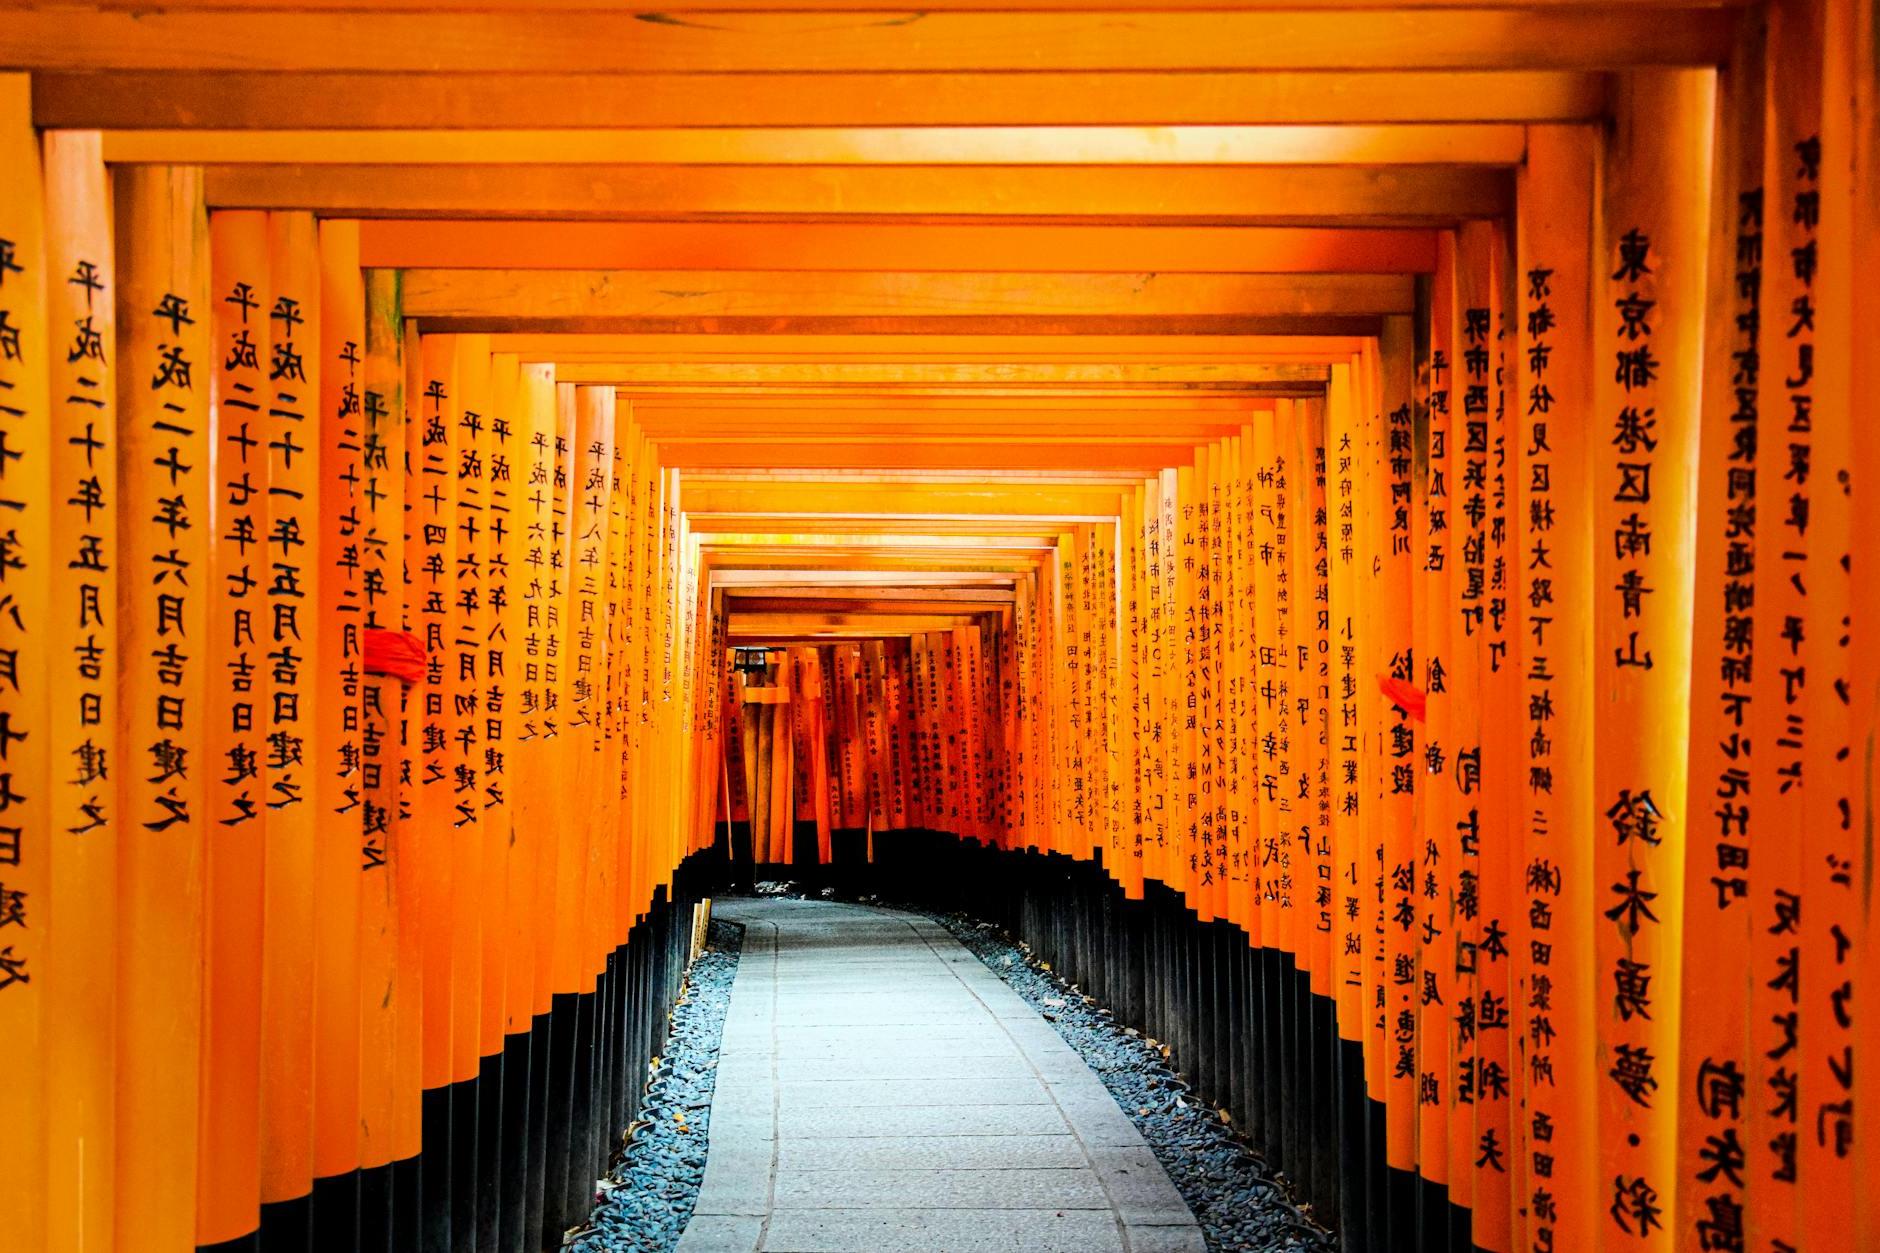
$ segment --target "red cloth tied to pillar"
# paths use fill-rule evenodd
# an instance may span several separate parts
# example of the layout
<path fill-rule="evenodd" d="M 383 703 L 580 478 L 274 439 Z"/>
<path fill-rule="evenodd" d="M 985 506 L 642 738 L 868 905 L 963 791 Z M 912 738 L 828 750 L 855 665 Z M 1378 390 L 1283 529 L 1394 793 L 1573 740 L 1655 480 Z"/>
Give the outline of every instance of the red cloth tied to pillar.
<path fill-rule="evenodd" d="M 365 673 L 387 675 L 408 683 L 418 683 L 424 676 L 426 651 L 418 637 L 409 632 L 367 628 L 363 632 L 363 664 Z"/>
<path fill-rule="evenodd" d="M 1424 721 L 1426 714 L 1426 693 L 1407 682 L 1393 676 L 1379 674 L 1378 679 L 1380 689 L 1386 698 L 1416 721 Z"/>

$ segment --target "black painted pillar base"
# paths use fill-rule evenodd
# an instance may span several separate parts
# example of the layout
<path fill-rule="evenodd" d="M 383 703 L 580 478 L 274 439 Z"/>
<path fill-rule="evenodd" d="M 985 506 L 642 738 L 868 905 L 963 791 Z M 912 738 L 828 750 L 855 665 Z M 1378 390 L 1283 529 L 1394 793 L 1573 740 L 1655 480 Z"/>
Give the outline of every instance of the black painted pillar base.
<path fill-rule="evenodd" d="M 526 1243 L 525 1202 L 530 1154 L 532 1051 L 532 1032 L 515 1032 L 505 1037 L 501 1068 L 502 1079 L 501 1108 L 501 1145 L 495 1194 L 497 1214 L 496 1248 L 501 1253 L 535 1253 Z"/>
<path fill-rule="evenodd" d="M 313 1203 L 310 1195 L 262 1205 L 259 1247 L 262 1253 L 310 1253 L 313 1248 Z"/>
<path fill-rule="evenodd" d="M 545 1166 L 542 1193 L 542 1233 L 545 1238 L 568 1228 L 567 1199 L 573 1141 L 571 1137 L 573 1088 L 577 1040 L 578 997 L 573 993 L 558 993 L 552 998 L 548 1076 Z"/>
<path fill-rule="evenodd" d="M 362 1167 L 358 1173 L 358 1247 L 362 1253 L 390 1253 L 394 1247 L 393 1222 L 394 1188 L 394 1168 L 390 1163 L 374 1167 Z"/>
<path fill-rule="evenodd" d="M 344 1174 L 314 1179 L 312 1194 L 312 1246 L 316 1253 L 330 1249 L 355 1249 L 361 1246 L 361 1173 L 355 1169 Z"/>
<path fill-rule="evenodd" d="M 425 1197 L 421 1156 L 392 1163 L 393 1195 L 392 1218 L 393 1230 L 391 1248 L 397 1253 L 421 1248 L 423 1237 L 422 1215 Z"/>
<path fill-rule="evenodd" d="M 500 1052 L 480 1057 L 478 1077 L 475 1081 L 475 1100 L 478 1113 L 475 1134 L 475 1180 L 472 1201 L 474 1212 L 475 1250 L 479 1253 L 496 1253 L 499 1221 L 499 1198 L 498 1180 L 503 1140 L 503 1120 L 504 1054 Z"/>
<path fill-rule="evenodd" d="M 522 1247 L 530 1253 L 544 1248 L 544 1198 L 546 1190 L 548 1133 L 553 1037 L 551 1012 L 533 1015 L 530 1033 L 529 1102 L 526 1129 L 526 1180 L 521 1205 Z"/>

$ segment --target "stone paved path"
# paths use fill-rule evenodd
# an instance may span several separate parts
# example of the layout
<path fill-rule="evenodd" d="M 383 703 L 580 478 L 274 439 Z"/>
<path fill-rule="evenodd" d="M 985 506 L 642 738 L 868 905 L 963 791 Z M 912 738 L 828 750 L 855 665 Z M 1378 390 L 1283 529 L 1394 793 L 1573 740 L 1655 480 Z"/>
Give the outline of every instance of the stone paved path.
<path fill-rule="evenodd" d="M 711 1114 L 707 1168 L 696 1211 L 679 1245 L 680 1253 L 756 1253 L 1002 1250 L 1155 1253 L 1203 1253 L 1204 1243 L 1194 1219 L 1157 1160 L 1097 1077 L 1042 1018 L 937 924 L 916 914 L 821 902 L 768 900 L 723 902 L 717 916 L 745 924 L 746 934 L 725 1028 Z"/>

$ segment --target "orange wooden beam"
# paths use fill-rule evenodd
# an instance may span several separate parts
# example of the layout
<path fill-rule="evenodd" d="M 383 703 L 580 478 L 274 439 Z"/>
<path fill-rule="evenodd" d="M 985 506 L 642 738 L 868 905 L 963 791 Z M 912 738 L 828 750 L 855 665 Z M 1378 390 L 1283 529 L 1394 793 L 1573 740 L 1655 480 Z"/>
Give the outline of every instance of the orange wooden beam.
<path fill-rule="evenodd" d="M 788 584 L 830 589 L 931 589 L 946 588 L 973 589 L 1014 587 L 1020 575 L 982 571 L 950 570 L 937 568 L 918 571 L 817 570 L 744 568 L 734 565 L 720 565 L 713 554 L 705 553 L 703 577 L 713 589 L 759 589 Z"/>
<path fill-rule="evenodd" d="M 1066 410 L 1037 415 L 1018 409 L 970 415 L 967 422 L 948 412 L 928 416 L 879 413 L 863 424 L 849 422 L 842 411 L 827 416 L 805 411 L 801 421 L 699 423 L 690 420 L 690 411 L 678 411 L 674 422 L 642 421 L 649 436 L 665 446 L 738 443 L 858 443 L 1059 442 L 1081 440 L 1162 444 L 1207 440 L 1236 429 L 1253 415 L 1243 412 L 1159 415 L 1154 421 L 1144 421 L 1145 415 Z"/>
<path fill-rule="evenodd" d="M 644 74 L 632 76 L 559 70 L 481 75 L 422 71 L 280 73 L 226 67 L 208 75 L 154 71 L 58 71 L 33 74 L 34 119 L 41 128 L 352 128 L 465 129 L 495 125 L 526 127 L 1125 125 L 1313 124 L 1335 122 L 1556 122 L 1593 120 L 1605 111 L 1605 83 L 1601 73 L 1550 70 L 1194 71 L 1177 76 L 1159 72 L 897 73 Z"/>
<path fill-rule="evenodd" d="M 282 164 L 206 166 L 205 184 L 212 207 L 305 208 L 336 216 L 674 220 L 786 218 L 811 221 L 886 218 L 982 221 L 1038 220 L 1131 225 L 1422 225 L 1504 215 L 1513 204 L 1510 173 L 1484 167 L 1360 166 L 1159 167 L 1152 176 L 1133 166 L 807 166 L 798 168 L 685 166 L 493 165 L 429 167 Z"/>
<path fill-rule="evenodd" d="M 1310 359 L 1302 361 L 1115 364 L 1037 362 L 933 363 L 911 362 L 685 363 L 557 362 L 557 380 L 566 383 L 611 385 L 629 390 L 710 389 L 864 389 L 888 392 L 925 389 L 992 388 L 1013 391 L 1038 388 L 1057 389 L 1257 388 L 1263 386 L 1323 386 L 1329 367 Z"/>
<path fill-rule="evenodd" d="M 1036 443 L 993 444 L 982 442 L 946 445 L 895 443 L 762 444 L 732 443 L 660 445 L 663 465 L 679 470 L 762 467 L 893 469 L 951 468 L 994 472 L 1010 469 L 1099 469 L 1147 472 L 1190 458 L 1193 443 L 1145 444 L 1068 443 L 1059 439 Z"/>
<path fill-rule="evenodd" d="M 1027 271 L 1114 272 L 1416 273 L 1434 270 L 1435 234 L 1424 230 L 1231 227 L 1017 226 L 655 222 L 630 225 L 577 221 L 439 221 L 391 219 L 365 222 L 361 230 L 362 263 L 369 267 L 703 270 L 811 270 L 815 271 L 1023 269 Z"/>
<path fill-rule="evenodd" d="M 682 476 L 678 506 L 688 514 L 768 514 L 776 511 L 784 501 L 792 502 L 793 511 L 830 516 L 888 517 L 915 515 L 943 518 L 994 514 L 1031 517 L 1072 517 L 1115 514 L 1129 474 L 1111 474 L 1083 483 L 1066 476 L 1008 473 L 993 481 L 978 475 L 899 473 L 867 476 L 758 468 L 739 470 L 697 470 Z"/>
<path fill-rule="evenodd" d="M 1122 318 L 1149 323 L 1197 318 L 1360 317 L 1410 312 L 1416 307 L 1412 279 L 1403 275 L 1129 274 L 937 273 L 917 272 L 844 274 L 749 271 L 721 277 L 665 271 L 408 270 L 403 279 L 404 313 L 431 328 L 492 330 L 538 326 L 589 331 L 658 318 L 833 318 L 852 319 L 947 318 Z"/>
<path fill-rule="evenodd" d="M 1391 123 L 1254 126 L 1181 126 L 829 127 L 485 129 L 441 132 L 421 129 L 279 130 L 128 129 L 106 132 L 103 153 L 110 163 L 211 164 L 486 165 L 670 164 L 731 166 L 888 164 L 987 165 L 1174 165 L 1467 164 L 1514 166 L 1525 153 L 1525 127 L 1512 123 Z"/>
<path fill-rule="evenodd" d="M 1592 11 L 1613 7 L 1615 0 L 1460 0 L 1394 0 L 1392 7 L 1409 10 L 1466 7 L 1485 11 L 1543 9 Z M 1114 11 L 1155 11 L 1188 7 L 1183 0 L 1036 0 L 1026 7 L 1037 10 Z M 495 12 L 538 12 L 546 10 L 569 13 L 614 11 L 614 7 L 599 0 L 477 0 L 476 10 Z M 372 6 L 379 11 L 418 14 L 458 11 L 468 7 L 459 0 L 385 0 Z M 253 0 L 175 0 L 163 6 L 168 11 L 215 13 L 259 7 Z M 930 6 L 931 11 L 958 12 L 1006 8 L 1008 0 L 943 0 Z M 818 11 L 878 11 L 880 0 L 819 0 L 811 7 Z M 714 0 L 713 10 L 729 12 L 763 12 L 776 8 L 774 0 Z M 358 8 L 357 0 L 296 0 L 294 8 L 310 11 L 340 11 Z M 143 12 L 147 6 L 140 0 L 96 0 L 86 7 L 104 11 Z M 1359 10 L 1377 7 L 1378 0 L 1313 0 L 1312 8 Z M 1245 0 L 1239 7 L 1251 10 L 1288 10 L 1303 7 L 1300 0 Z M 1694 0 L 1625 0 L 1640 7 L 1692 8 Z M 1716 7 L 1743 7 L 1747 0 L 1695 0 Z"/>
<path fill-rule="evenodd" d="M 1245 421 L 1254 413 L 1271 410 L 1272 399 L 1213 390 L 1124 392 L 1120 389 L 1011 389 L 1016 395 L 965 388 L 950 389 L 953 394 L 934 394 L 942 389 L 895 393 L 884 389 L 817 390 L 751 388 L 742 393 L 693 394 L 688 392 L 617 389 L 619 396 L 630 401 L 641 422 L 666 426 L 705 422 L 824 420 L 837 426 L 866 425 L 877 420 L 902 421 L 929 412 L 940 422 L 969 422 L 991 415 L 1027 414 L 1042 422 L 1064 421 L 1067 414 L 1105 415 L 1096 421 L 1152 423 L 1164 416 L 1214 415 L 1219 421 Z"/>
<path fill-rule="evenodd" d="M 821 612 L 810 610 L 783 612 L 759 612 L 739 609 L 726 615 L 726 635 L 735 640 L 775 637 L 791 638 L 866 635 L 904 635 L 919 631 L 941 630 L 974 625 L 978 613 L 970 611 L 948 613 L 855 611 L 849 612 Z"/>
<path fill-rule="evenodd" d="M 947 334 L 909 336 L 904 334 L 562 334 L 523 332 L 492 335 L 493 351 L 515 354 L 526 362 L 631 362 L 756 361 L 1039 362 L 1094 362 L 1098 363 L 1323 360 L 1346 360 L 1361 342 L 1356 338 L 1289 335 L 1254 336 Z"/>
<path fill-rule="evenodd" d="M 1629 66 L 1720 64 L 1728 57 L 1736 15 L 1708 5 L 1612 5 L 1581 11 L 1557 6 L 1527 9 L 1453 7 L 1436 16 L 1411 10 L 1371 9 L 1359 20 L 1335 10 L 1134 12 L 1126 22 L 1101 12 L 924 12 L 904 20 L 883 21 L 878 13 L 754 12 L 702 21 L 673 16 L 655 22 L 620 11 L 428 13 L 361 11 L 92 12 L 68 9 L 0 12 L 0 42 L 11 64 L 30 69 L 541 72 L 570 70 L 625 73 L 673 72 L 1207 69 L 1604 69 Z"/>

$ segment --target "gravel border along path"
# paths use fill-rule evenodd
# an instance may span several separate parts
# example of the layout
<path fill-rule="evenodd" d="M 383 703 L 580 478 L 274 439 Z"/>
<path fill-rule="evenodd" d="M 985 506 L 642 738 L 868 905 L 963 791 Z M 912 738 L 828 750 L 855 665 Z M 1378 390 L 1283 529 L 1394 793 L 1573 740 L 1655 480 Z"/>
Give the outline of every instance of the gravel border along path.
<path fill-rule="evenodd" d="M 1337 1243 L 1291 1196 L 1285 1181 L 1171 1070 L 1160 1050 L 1137 1031 L 1117 1024 L 1110 1011 L 1045 969 L 996 925 L 964 915 L 915 909 L 945 927 L 974 955 L 1043 1015 L 1093 1070 L 1148 1142 L 1200 1224 L 1210 1250 L 1228 1253 L 1333 1253 Z M 692 1213 L 703 1177 L 717 1055 L 742 940 L 742 928 L 713 921 L 707 947 L 688 974 L 686 994 L 673 1012 L 671 1037 L 648 1086 L 641 1119 L 629 1130 L 627 1150 L 600 1188 L 603 1195 L 588 1225 L 571 1233 L 568 1243 L 581 1253 L 665 1253 L 675 1246 Z M 864 897 L 859 903 L 909 908 Z"/>
<path fill-rule="evenodd" d="M 674 1247 L 692 1215 L 703 1179 L 719 1048 L 743 939 L 743 927 L 715 920 L 710 925 L 706 947 L 688 971 L 685 987 L 672 1013 L 668 1040 L 649 1078 L 639 1120 L 627 1130 L 627 1144 L 606 1179 L 597 1181 L 598 1205 L 586 1225 L 569 1233 L 564 1243 L 583 1253 L 666 1253 Z"/>
<path fill-rule="evenodd" d="M 1147 1141 L 1200 1224 L 1209 1249 L 1229 1253 L 1336 1253 L 1336 1238 L 1313 1222 L 1280 1175 L 1188 1088 L 1170 1068 L 1160 1050 L 1134 1029 L 1121 1026 L 1107 1009 L 1046 968 L 994 924 L 963 915 L 913 909 L 935 920 L 1045 1017 L 1098 1076 Z"/>

